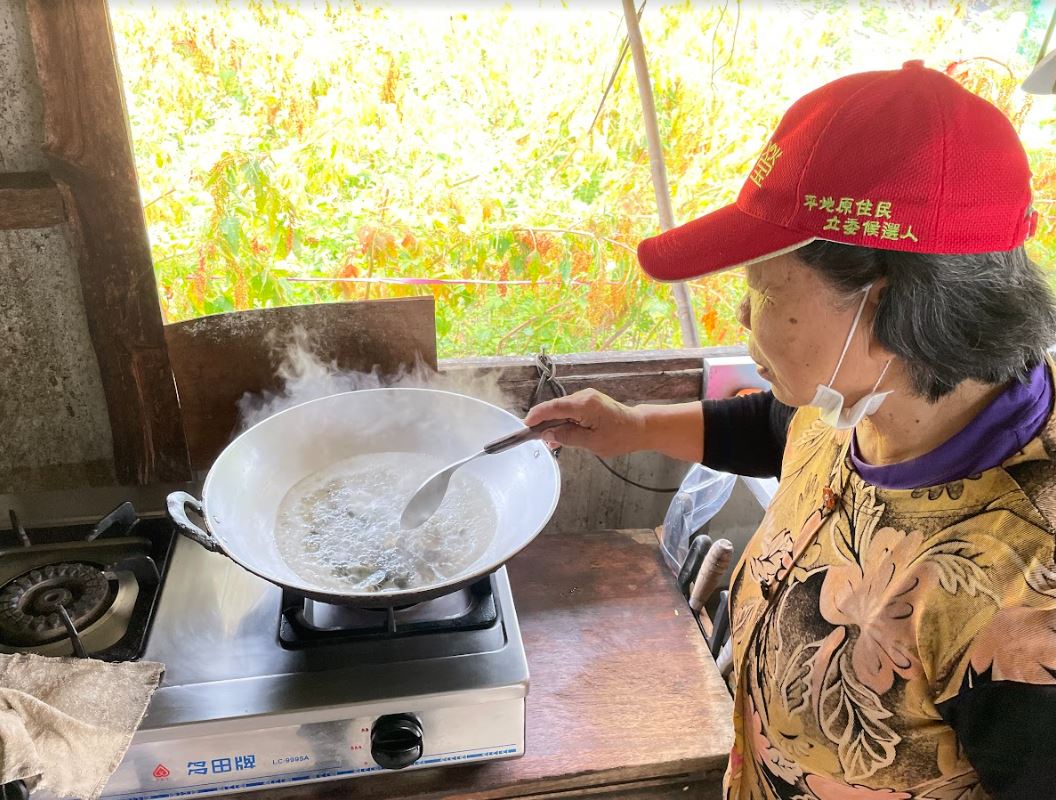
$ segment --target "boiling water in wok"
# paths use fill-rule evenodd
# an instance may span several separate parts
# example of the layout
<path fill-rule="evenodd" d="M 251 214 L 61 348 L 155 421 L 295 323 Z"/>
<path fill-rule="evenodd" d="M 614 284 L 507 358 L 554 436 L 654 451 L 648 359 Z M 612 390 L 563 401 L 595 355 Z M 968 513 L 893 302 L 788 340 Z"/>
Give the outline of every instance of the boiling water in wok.
<path fill-rule="evenodd" d="M 469 473 L 456 473 L 442 505 L 433 517 L 415 530 L 402 530 L 399 519 L 409 497 L 428 476 L 447 465 L 442 458 L 425 454 L 401 452 L 363 454 L 337 463 L 302 480 L 290 489 L 280 505 L 276 528 L 276 538 L 280 554 L 294 572 L 313 585 L 341 592 L 381 592 L 420 588 L 455 576 L 479 558 L 493 538 L 497 525 L 496 512 L 486 488 Z"/>

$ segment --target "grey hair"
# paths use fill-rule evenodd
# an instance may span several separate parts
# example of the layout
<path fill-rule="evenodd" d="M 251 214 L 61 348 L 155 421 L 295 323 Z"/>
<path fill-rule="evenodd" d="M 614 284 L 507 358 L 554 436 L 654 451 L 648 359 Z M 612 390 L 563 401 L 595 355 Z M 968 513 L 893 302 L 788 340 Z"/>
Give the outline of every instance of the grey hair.
<path fill-rule="evenodd" d="M 795 257 L 818 272 L 834 288 L 849 295 L 880 279 L 886 279 L 872 327 L 877 340 L 905 363 L 915 392 L 933 402 L 954 390 L 963 380 L 972 379 L 989 384 L 1002 384 L 1014 380 L 1025 382 L 1030 371 L 1039 363 L 1056 340 L 1056 299 L 1041 269 L 1026 254 L 1023 246 L 1009 251 L 963 255 L 922 254 L 867 248 L 819 240 L 793 251 Z"/>

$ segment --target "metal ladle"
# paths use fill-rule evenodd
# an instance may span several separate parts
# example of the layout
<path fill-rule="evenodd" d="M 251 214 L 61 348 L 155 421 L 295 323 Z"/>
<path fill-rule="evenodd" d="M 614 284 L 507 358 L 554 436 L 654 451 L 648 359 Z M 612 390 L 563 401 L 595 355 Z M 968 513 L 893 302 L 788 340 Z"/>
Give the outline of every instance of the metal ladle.
<path fill-rule="evenodd" d="M 411 497 L 400 518 L 400 524 L 403 529 L 417 528 L 433 516 L 443 501 L 454 471 L 463 465 L 481 456 L 500 453 L 528 441 L 539 439 L 543 432 L 567 424 L 576 424 L 570 419 L 556 419 L 543 422 L 487 444 L 479 451 L 448 466 L 429 477 L 416 491 Z"/>

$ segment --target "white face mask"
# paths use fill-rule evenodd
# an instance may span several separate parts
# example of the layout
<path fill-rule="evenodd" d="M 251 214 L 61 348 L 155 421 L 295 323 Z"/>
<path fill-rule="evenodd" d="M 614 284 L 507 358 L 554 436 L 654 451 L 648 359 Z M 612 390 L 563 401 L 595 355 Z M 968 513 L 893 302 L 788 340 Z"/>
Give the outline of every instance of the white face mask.
<path fill-rule="evenodd" d="M 820 419 L 835 429 L 850 429 L 856 426 L 863 418 L 876 412 L 891 391 L 881 392 L 876 391 L 890 364 L 890 359 L 885 365 L 872 390 L 850 408 L 844 408 L 845 399 L 841 393 L 832 388 L 859 322 L 865 307 L 872 284 L 863 288 L 863 297 L 833 374 L 828 385 L 819 385 L 810 405 L 821 410 Z"/>

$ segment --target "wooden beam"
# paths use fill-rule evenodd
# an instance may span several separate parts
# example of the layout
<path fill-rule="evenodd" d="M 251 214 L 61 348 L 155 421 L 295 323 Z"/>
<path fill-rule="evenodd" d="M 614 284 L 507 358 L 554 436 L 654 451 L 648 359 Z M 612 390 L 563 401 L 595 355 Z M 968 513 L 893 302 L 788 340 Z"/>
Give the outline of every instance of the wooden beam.
<path fill-rule="evenodd" d="M 558 379 L 568 394 L 585 389 L 592 388 L 626 404 L 684 402 L 700 399 L 703 385 L 703 370 L 699 368 L 683 370 L 648 372 L 578 375 Z M 539 380 L 509 381 L 503 376 L 498 379 L 499 387 L 522 413 L 527 412 Z M 554 396 L 545 391 L 537 400 L 542 401 Z"/>
<path fill-rule="evenodd" d="M 704 359 L 733 355 L 744 355 L 744 347 L 712 347 L 645 351 L 604 351 L 550 356 L 559 377 L 621 373 L 655 373 L 664 371 L 702 368 Z M 440 370 L 501 369 L 507 380 L 526 380 L 538 377 L 535 356 L 498 356 L 494 357 L 472 357 L 441 360 Z"/>
<path fill-rule="evenodd" d="M 44 152 L 49 157 L 50 172 L 68 193 L 70 218 L 78 248 L 78 260 L 89 329 L 99 364 L 112 429 L 115 466 L 120 482 L 141 484 L 189 479 L 190 470 L 174 381 L 165 344 L 161 316 L 106 0 L 28 0 L 30 27 L 44 103 Z"/>
<path fill-rule="evenodd" d="M 0 173 L 0 230 L 13 230 L 51 227 L 63 223 L 66 219 L 66 213 L 61 193 L 50 176 L 44 173 Z"/>
<path fill-rule="evenodd" d="M 744 347 L 713 348 L 655 351 L 603 352 L 552 356 L 557 378 L 568 393 L 592 387 L 628 404 L 683 402 L 700 399 L 705 388 L 704 359 L 745 354 Z M 456 379 L 461 375 L 469 376 L 475 373 L 498 373 L 498 384 L 513 408 L 526 412 L 540 379 L 535 357 L 486 357 L 451 359 L 439 362 L 441 372 Z M 551 395 L 545 392 L 541 399 L 548 399 Z"/>

